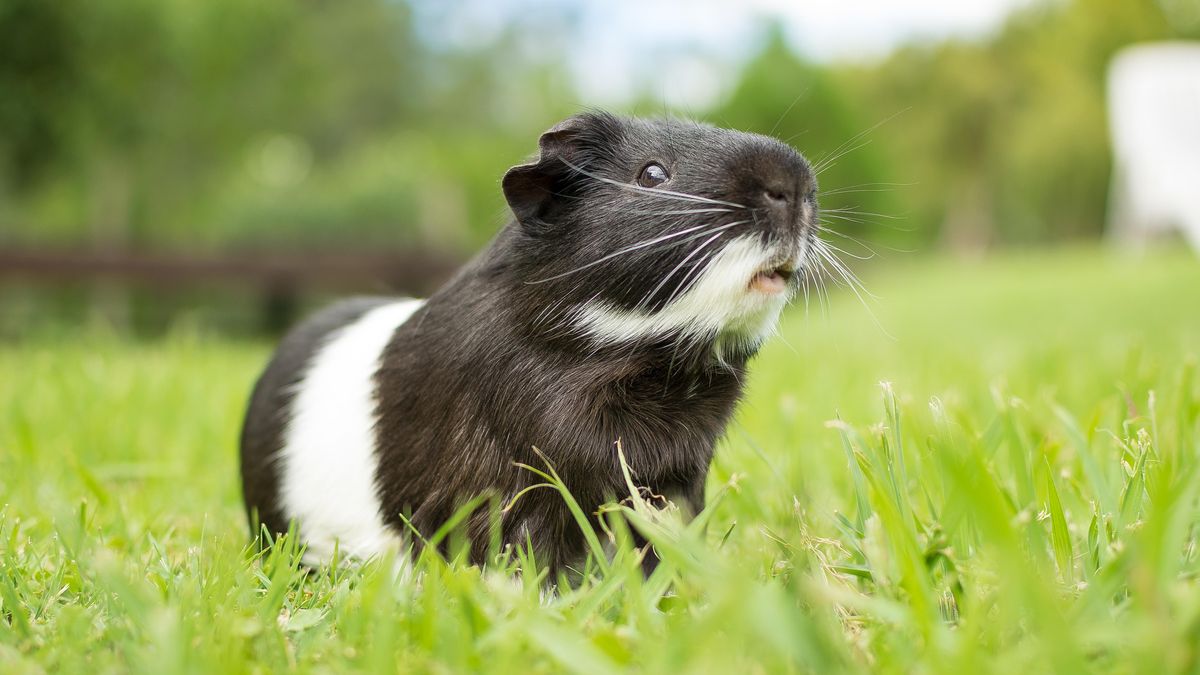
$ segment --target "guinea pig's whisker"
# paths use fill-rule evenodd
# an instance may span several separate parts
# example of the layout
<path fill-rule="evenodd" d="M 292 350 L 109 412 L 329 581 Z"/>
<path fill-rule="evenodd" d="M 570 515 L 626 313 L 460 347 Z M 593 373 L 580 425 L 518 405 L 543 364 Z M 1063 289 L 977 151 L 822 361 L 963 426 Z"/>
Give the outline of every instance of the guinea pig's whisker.
<path fill-rule="evenodd" d="M 880 182 L 878 183 L 867 183 L 842 187 L 830 190 L 822 190 L 821 195 L 826 196 L 855 193 L 876 192 L 888 192 L 892 191 L 897 187 L 913 186 L 917 183 L 894 183 Z"/>
<path fill-rule="evenodd" d="M 729 208 L 702 208 L 700 209 L 661 211 L 641 211 L 637 210 L 627 211 L 620 211 L 621 213 L 641 215 L 684 215 L 710 213 L 730 213 L 735 211 Z"/>
<path fill-rule="evenodd" d="M 664 307 L 669 305 L 678 297 L 698 271 L 702 271 L 720 250 L 711 250 L 701 257 L 684 276 L 668 298 L 663 304 Z M 694 256 L 722 235 L 724 227 L 722 231 L 718 231 L 708 240 L 698 246 L 660 282 L 658 286 L 643 297 L 635 307 L 636 310 L 645 307 L 668 280 Z M 710 231 L 695 237 L 689 237 L 690 241 L 709 234 L 714 231 Z M 734 224 L 744 224 L 748 221 L 742 221 Z"/>
<path fill-rule="evenodd" d="M 844 214 L 860 216 L 883 218 L 891 220 L 900 220 L 901 216 L 862 211 L 852 207 L 835 209 L 821 209 L 822 215 L 829 214 Z"/>
<path fill-rule="evenodd" d="M 708 253 L 689 270 L 684 276 L 664 304 L 669 305 L 685 292 L 689 286 L 699 275 L 718 254 L 719 250 L 713 250 Z"/>
<path fill-rule="evenodd" d="M 840 260 L 830 247 L 829 243 L 818 239 L 813 241 L 820 242 L 813 248 L 819 255 L 825 258 L 849 288 L 856 291 L 860 290 L 877 301 L 878 297 L 866 289 L 859 278 Z"/>
<path fill-rule="evenodd" d="M 817 287 L 822 309 L 822 315 L 828 318 L 832 311 L 832 304 L 828 282 L 830 274 L 824 263 L 820 263 L 819 269 L 821 273 L 818 279 Z"/>
<path fill-rule="evenodd" d="M 873 246 L 859 238 L 827 227 L 821 222 L 817 227 L 818 232 L 833 235 L 854 243 L 869 252 L 871 258 L 880 255 Z M 882 247 L 892 251 L 903 252 L 894 248 L 884 246 Z M 854 254 L 847 253 L 849 256 Z"/>
<path fill-rule="evenodd" d="M 567 271 L 541 279 L 524 282 L 528 284 L 540 284 L 574 274 L 622 255 L 673 239 L 677 237 L 710 227 L 709 224 L 696 226 L 641 242 L 617 251 L 585 264 Z M 706 236 L 715 232 L 720 232 L 735 226 L 743 224 L 747 221 L 737 221 L 714 228 L 709 229 L 704 232 L 671 244 L 676 245 Z"/>
<path fill-rule="evenodd" d="M 804 300 L 805 312 L 805 316 L 809 316 L 810 302 L 810 279 L 812 272 L 806 264 L 801 270 L 800 286 Z"/>
<path fill-rule="evenodd" d="M 870 144 L 872 139 L 868 139 L 839 152 L 821 163 L 813 169 L 814 175 L 819 176 L 821 173 L 835 165 L 838 160 L 848 154 L 864 147 Z"/>
<path fill-rule="evenodd" d="M 816 162 L 812 169 L 815 175 L 818 175 L 832 166 L 839 159 L 847 154 L 861 148 L 870 143 L 871 139 L 858 143 L 860 139 L 887 123 L 907 110 L 903 109 L 895 113 L 846 140 L 826 156 Z"/>
<path fill-rule="evenodd" d="M 870 128 L 853 136 L 848 139 L 828 153 L 814 162 L 812 169 L 815 175 L 832 165 L 837 159 L 849 152 L 846 148 L 852 145 L 866 133 L 870 132 Z M 850 149 L 855 149 L 856 147 Z"/>
<path fill-rule="evenodd" d="M 876 254 L 873 250 L 867 255 L 862 255 L 847 251 L 825 240 L 824 245 L 833 251 L 846 255 L 859 260 L 869 260 L 875 258 Z"/>
<path fill-rule="evenodd" d="M 695 248 L 678 264 L 648 293 L 643 298 L 636 307 L 640 308 L 648 304 L 651 300 L 679 270 L 686 266 L 689 261 L 717 239 L 723 235 L 723 232 L 717 232 Z"/>
<path fill-rule="evenodd" d="M 817 231 L 833 235 L 854 243 L 862 247 L 870 252 L 872 256 L 879 256 L 882 254 L 875 249 L 881 249 L 885 251 L 891 251 L 895 253 L 916 253 L 917 249 L 898 249 L 898 247 L 890 246 L 866 239 L 860 239 L 852 234 L 837 231 L 826 221 L 817 222 Z"/>
<path fill-rule="evenodd" d="M 566 159 L 562 159 L 563 163 L 575 171 L 590 178 L 625 189 L 644 194 L 666 198 L 674 198 L 683 200 L 723 205 L 741 209 L 748 208 L 743 205 L 735 203 L 692 194 L 654 188 L 646 188 L 628 184 L 595 174 L 575 165 Z"/>
<path fill-rule="evenodd" d="M 865 294 L 876 300 L 880 298 L 868 291 L 853 273 L 849 272 L 841 262 L 831 252 L 826 251 L 822 254 L 829 256 L 828 260 L 845 282 L 846 286 L 854 293 L 877 327 L 888 337 L 894 340 L 895 338 L 882 324 L 862 294 Z M 834 281 L 838 282 L 837 277 L 832 277 Z"/>
<path fill-rule="evenodd" d="M 894 231 L 905 232 L 912 232 L 912 228 L 899 225 L 887 221 L 901 221 L 904 216 L 899 216 L 866 212 L 856 212 L 852 211 L 844 212 L 831 212 L 821 211 L 821 218 L 828 217 L 833 219 L 860 224 L 884 227 Z M 818 222 L 828 227 L 833 227 L 832 223 L 824 220 Z"/>
<path fill-rule="evenodd" d="M 916 252 L 916 249 L 907 249 L 894 247 L 877 242 L 870 242 L 837 230 L 832 228 L 829 223 L 823 221 L 817 225 L 820 232 L 827 233 L 853 242 L 874 254 L 878 255 L 876 247 L 892 252 L 910 254 Z"/>
<path fill-rule="evenodd" d="M 813 251 L 828 264 L 827 273 L 830 268 L 836 272 L 837 276 L 829 275 L 835 282 L 843 284 L 853 292 L 878 328 L 890 338 L 895 339 L 884 327 L 877 317 L 864 296 L 864 294 L 876 300 L 880 299 L 866 288 L 854 273 L 850 271 L 834 253 L 828 248 L 828 243 L 816 237 L 813 241 Z"/>
<path fill-rule="evenodd" d="M 810 278 L 812 283 L 814 295 L 816 296 L 817 303 L 821 310 L 822 316 L 828 317 L 830 308 L 829 294 L 825 279 L 831 276 L 825 262 L 820 257 L 816 257 L 811 259 L 815 265 L 812 269 Z"/>
<path fill-rule="evenodd" d="M 534 281 L 526 281 L 525 284 L 536 284 L 543 283 L 567 276 L 607 261 L 624 254 L 637 250 L 699 230 L 704 229 L 708 225 L 700 225 L 650 239 L 606 255 L 598 259 L 562 273 Z"/>
<path fill-rule="evenodd" d="M 822 212 L 821 214 L 822 218 L 828 217 L 837 220 L 859 224 L 868 224 L 868 221 L 848 215 Z"/>

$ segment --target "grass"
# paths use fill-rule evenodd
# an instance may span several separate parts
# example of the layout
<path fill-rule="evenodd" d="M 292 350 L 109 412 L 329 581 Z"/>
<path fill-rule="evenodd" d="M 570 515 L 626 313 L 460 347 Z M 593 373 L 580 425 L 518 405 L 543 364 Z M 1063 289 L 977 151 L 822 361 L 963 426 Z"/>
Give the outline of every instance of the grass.
<path fill-rule="evenodd" d="M 227 342 L 186 329 L 161 342 L 131 345 L 97 331 L 0 347 L 0 672 L 467 672 L 1085 672 L 1197 672 L 1200 668 L 1200 393 L 1195 358 L 1200 349 L 1200 266 L 1193 257 L 1163 255 L 1133 262 L 1086 251 L 1029 255 L 972 264 L 925 260 L 869 270 L 878 324 L 847 294 L 834 292 L 828 317 L 816 306 L 791 312 L 778 339 L 756 361 L 746 402 L 715 459 L 709 488 L 710 508 L 691 526 L 626 506 L 629 517 L 658 543 L 665 564 L 647 581 L 627 547 L 592 562 L 589 576 L 576 588 L 545 594 L 521 560 L 499 561 L 486 571 L 425 555 L 416 578 L 394 578 L 390 560 L 304 575 L 286 539 L 260 558 L 249 553 L 239 500 L 235 441 L 244 399 L 270 345 Z"/>

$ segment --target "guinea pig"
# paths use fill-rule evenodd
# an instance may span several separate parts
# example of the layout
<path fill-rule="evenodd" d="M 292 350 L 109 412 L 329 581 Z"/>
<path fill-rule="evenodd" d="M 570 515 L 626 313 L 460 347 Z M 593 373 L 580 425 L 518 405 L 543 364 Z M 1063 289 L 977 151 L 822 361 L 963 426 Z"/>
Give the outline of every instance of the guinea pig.
<path fill-rule="evenodd" d="M 499 516 L 498 535 L 504 545 L 531 546 L 537 561 L 559 571 L 586 556 L 583 532 L 556 490 L 523 490 L 543 480 L 519 464 L 553 467 L 587 515 L 628 494 L 617 449 L 618 441 L 637 487 L 666 497 L 691 514 L 703 509 L 705 480 L 715 448 L 741 395 L 748 361 L 774 329 L 778 315 L 809 270 L 817 229 L 816 177 L 810 163 L 790 146 L 769 137 L 673 119 L 647 120 L 591 111 L 568 118 L 541 135 L 536 160 L 508 169 L 501 186 L 513 217 L 491 244 L 427 300 L 380 298 L 349 299 L 317 313 L 287 334 L 253 390 L 240 439 L 244 499 L 254 527 L 284 533 L 294 521 L 310 564 L 327 563 L 337 547 L 343 557 L 366 558 L 409 543 L 411 527 L 427 537 L 476 495 L 496 495 L 506 507 Z M 474 560 L 481 561 L 494 526 L 495 510 L 479 509 L 464 524 Z"/>

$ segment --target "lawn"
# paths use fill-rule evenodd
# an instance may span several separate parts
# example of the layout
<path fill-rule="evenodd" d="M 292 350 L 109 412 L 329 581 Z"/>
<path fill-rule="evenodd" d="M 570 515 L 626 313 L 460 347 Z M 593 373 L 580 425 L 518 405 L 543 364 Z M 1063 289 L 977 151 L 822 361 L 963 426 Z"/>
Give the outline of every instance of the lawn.
<path fill-rule="evenodd" d="M 627 546 L 593 559 L 579 585 L 546 593 L 528 562 L 509 556 L 484 570 L 426 555 L 414 574 L 395 575 L 392 560 L 304 574 L 286 539 L 259 557 L 248 546 L 239 493 L 235 441 L 244 399 L 271 346 L 234 341 L 182 328 L 163 341 L 133 344 L 96 329 L 0 347 L 0 672 L 272 672 L 287 668 L 320 672 L 894 672 L 898 673 L 1193 672 L 1200 670 L 1200 378 L 1200 262 L 1180 253 L 1131 259 L 1091 250 L 1005 256 L 974 263 L 915 258 L 865 269 L 873 316 L 844 288 L 792 308 L 777 339 L 754 362 L 747 399 L 716 456 L 708 489 L 710 508 L 691 526 L 627 505 L 628 518 L 657 541 L 664 564 L 646 581 Z"/>

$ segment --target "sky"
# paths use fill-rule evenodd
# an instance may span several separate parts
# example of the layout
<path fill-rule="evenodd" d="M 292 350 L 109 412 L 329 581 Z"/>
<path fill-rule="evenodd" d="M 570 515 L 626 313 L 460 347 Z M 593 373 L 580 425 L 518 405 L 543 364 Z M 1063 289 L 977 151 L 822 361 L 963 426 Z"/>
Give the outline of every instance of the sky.
<path fill-rule="evenodd" d="M 520 23 L 533 24 L 546 15 L 571 16 L 569 35 L 548 31 L 526 49 L 553 55 L 565 62 L 583 99 L 596 104 L 621 103 L 646 90 L 671 105 L 700 107 L 718 97 L 730 83 L 739 63 L 750 56 L 769 22 L 779 22 L 792 48 L 817 61 L 866 60 L 880 57 L 902 44 L 954 36 L 982 36 L 998 29 L 1009 12 L 1038 0 L 727 0 L 587 0 L 571 3 L 552 0 L 467 0 L 436 10 L 437 20 L 426 20 L 425 29 L 437 39 L 463 46 Z"/>

